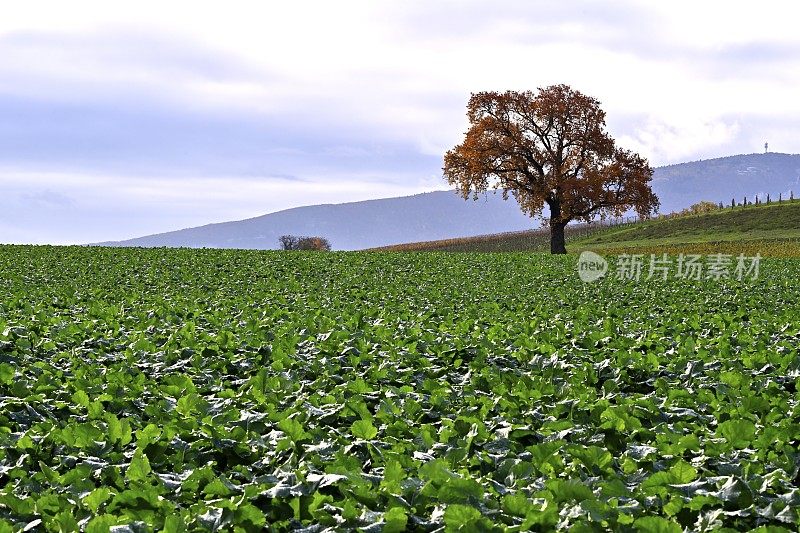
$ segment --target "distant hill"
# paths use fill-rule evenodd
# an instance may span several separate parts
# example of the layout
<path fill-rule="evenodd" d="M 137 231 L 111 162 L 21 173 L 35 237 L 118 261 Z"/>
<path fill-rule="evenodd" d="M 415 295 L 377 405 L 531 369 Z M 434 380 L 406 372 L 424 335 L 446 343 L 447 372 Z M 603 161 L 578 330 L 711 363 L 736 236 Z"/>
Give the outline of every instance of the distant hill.
<path fill-rule="evenodd" d="M 758 193 L 762 198 L 769 194 L 774 198 L 781 192 L 786 197 L 791 190 L 797 197 L 800 192 L 800 154 L 765 153 L 741 155 L 677 164 L 657 168 L 654 175 L 653 189 L 661 200 L 661 212 L 666 213 L 679 210 L 701 200 L 709 200 L 729 204 L 734 196 L 739 203 L 745 195 L 751 202 Z"/>
<path fill-rule="evenodd" d="M 504 202 L 499 194 L 489 194 L 476 201 L 465 201 L 451 191 L 440 191 L 411 196 L 340 204 L 328 204 L 294 208 L 245 220 L 207 225 L 121 241 L 101 243 L 110 246 L 243 248 L 268 249 L 278 247 L 278 237 L 284 234 L 325 236 L 337 250 L 363 249 L 412 242 L 427 241 L 522 230 L 538 227 L 540 222 L 524 216 L 513 199 Z M 779 193 L 800 192 L 800 155 L 769 153 L 740 155 L 660 167 L 655 170 L 653 188 L 660 199 L 662 213 L 677 211 L 701 200 L 729 203 L 734 196 L 739 203 L 745 195 L 751 202 L 756 194 L 776 197 Z"/>
<path fill-rule="evenodd" d="M 538 226 L 538 222 L 524 215 L 515 200 L 504 201 L 500 194 L 488 194 L 475 201 L 465 201 L 453 191 L 438 191 L 410 196 L 339 204 L 328 204 L 294 208 L 241 221 L 219 223 L 116 242 L 99 243 L 112 246 L 241 248 L 248 249 L 269 249 L 278 247 L 278 238 L 285 234 L 327 237 L 335 250 L 353 250 L 405 242 L 411 239 L 434 240 L 490 232 L 513 231 Z"/>

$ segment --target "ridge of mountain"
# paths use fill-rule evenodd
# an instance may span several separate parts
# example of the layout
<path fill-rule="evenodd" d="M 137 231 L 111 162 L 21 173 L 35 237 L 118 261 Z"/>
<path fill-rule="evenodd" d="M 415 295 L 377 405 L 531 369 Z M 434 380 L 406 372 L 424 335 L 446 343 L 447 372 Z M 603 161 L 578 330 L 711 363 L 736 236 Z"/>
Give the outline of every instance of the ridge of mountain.
<path fill-rule="evenodd" d="M 427 241 L 528 229 L 539 226 L 539 221 L 523 214 L 513 197 L 505 201 L 499 193 L 482 195 L 477 201 L 465 201 L 453 191 L 435 191 L 408 196 L 334 204 L 322 204 L 292 208 L 242 220 L 210 224 L 119 241 L 99 243 L 106 246 L 182 247 L 273 249 L 278 247 L 278 237 L 285 234 L 324 236 L 339 250 L 354 250 L 410 242 Z M 661 200 L 661 212 L 677 211 L 703 199 L 728 204 L 734 199 L 738 202 L 745 197 L 752 201 L 757 196 L 799 194 L 800 190 L 800 154 L 766 153 L 736 155 L 662 166 L 655 169 L 652 188 Z"/>

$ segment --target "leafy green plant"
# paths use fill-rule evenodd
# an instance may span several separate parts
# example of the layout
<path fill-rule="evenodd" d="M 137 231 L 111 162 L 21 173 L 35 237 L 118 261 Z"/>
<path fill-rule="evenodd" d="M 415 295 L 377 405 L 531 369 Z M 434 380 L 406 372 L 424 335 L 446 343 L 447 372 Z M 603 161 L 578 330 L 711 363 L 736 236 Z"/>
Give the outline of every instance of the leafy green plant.
<path fill-rule="evenodd" d="M 0 531 L 261 531 L 320 530 L 511 531 L 569 529 L 580 531 L 792 531 L 798 528 L 800 320 L 800 261 L 764 259 L 758 280 L 616 282 L 612 278 L 585 285 L 575 275 L 573 259 L 524 254 L 285 253 L 208 250 L 146 250 L 0 246 Z"/>

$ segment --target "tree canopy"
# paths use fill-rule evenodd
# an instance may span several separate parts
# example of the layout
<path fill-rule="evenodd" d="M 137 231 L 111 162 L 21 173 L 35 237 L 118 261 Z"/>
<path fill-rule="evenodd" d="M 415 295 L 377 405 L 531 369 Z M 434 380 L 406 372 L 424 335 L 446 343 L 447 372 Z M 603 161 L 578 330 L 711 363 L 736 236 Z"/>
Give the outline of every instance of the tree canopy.
<path fill-rule="evenodd" d="M 644 218 L 655 212 L 660 204 L 650 186 L 653 171 L 646 159 L 631 151 L 620 149 L 605 129 L 605 114 L 597 100 L 562 84 L 540 89 L 537 94 L 530 91 L 482 92 L 472 94 L 466 108 L 470 125 L 463 142 L 445 154 L 443 173 L 448 182 L 466 199 L 490 188 L 502 189 L 505 198 L 511 193 L 529 216 L 542 215 L 545 204 L 549 210 L 552 253 L 566 253 L 563 228 L 572 220 L 590 221 L 594 217 L 619 216 L 631 208 Z"/>
<path fill-rule="evenodd" d="M 282 250 L 306 250 L 327 251 L 331 251 L 331 245 L 327 238 L 314 236 L 314 237 L 305 236 L 283 235 L 278 239 Z"/>

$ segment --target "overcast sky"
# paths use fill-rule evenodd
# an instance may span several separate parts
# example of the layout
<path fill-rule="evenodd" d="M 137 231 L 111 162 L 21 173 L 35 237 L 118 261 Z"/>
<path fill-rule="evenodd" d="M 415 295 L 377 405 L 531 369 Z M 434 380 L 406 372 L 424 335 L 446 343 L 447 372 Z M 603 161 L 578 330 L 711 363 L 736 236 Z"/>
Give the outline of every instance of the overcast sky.
<path fill-rule="evenodd" d="M 394 196 L 446 188 L 441 176 L 441 155 L 460 141 L 466 128 L 465 105 L 471 92 L 486 90 L 526 90 L 564 82 L 602 101 L 610 131 L 622 146 L 639 151 L 655 165 L 760 151 L 768 140 L 772 152 L 800 152 L 800 8 L 796 2 L 448 1 L 327 1 L 135 2 L 26 0 L 5 5 L 0 16 L 0 242 L 76 243 L 125 238 L 207 223 L 245 218 L 296 206 Z"/>

